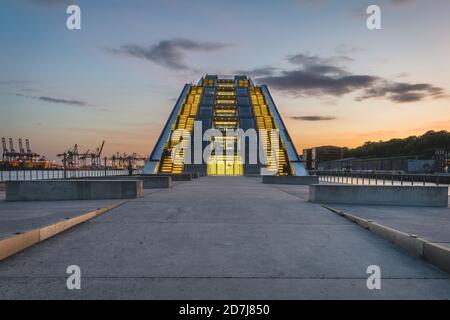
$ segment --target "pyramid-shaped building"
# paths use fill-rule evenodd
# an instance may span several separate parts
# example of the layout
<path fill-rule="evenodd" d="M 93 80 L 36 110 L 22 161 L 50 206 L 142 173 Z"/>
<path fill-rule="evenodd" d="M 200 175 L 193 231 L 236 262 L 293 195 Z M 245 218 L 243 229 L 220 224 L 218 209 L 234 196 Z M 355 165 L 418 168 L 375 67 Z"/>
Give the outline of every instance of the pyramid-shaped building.
<path fill-rule="evenodd" d="M 302 176 L 308 174 L 298 154 L 266 85 L 256 86 L 248 76 L 221 77 L 214 75 L 206 75 L 195 85 L 186 83 L 143 170 L 143 174 L 173 174 L 191 172 L 198 172 L 205 175 L 232 176 L 269 174 L 274 175 L 291 175 Z M 244 136 L 228 136 L 224 133 L 234 132 L 248 133 Z M 210 150 L 207 145 L 212 143 L 216 146 L 216 150 Z M 256 143 L 250 136 L 256 132 L 258 138 Z M 205 155 L 206 149 L 210 152 Z"/>

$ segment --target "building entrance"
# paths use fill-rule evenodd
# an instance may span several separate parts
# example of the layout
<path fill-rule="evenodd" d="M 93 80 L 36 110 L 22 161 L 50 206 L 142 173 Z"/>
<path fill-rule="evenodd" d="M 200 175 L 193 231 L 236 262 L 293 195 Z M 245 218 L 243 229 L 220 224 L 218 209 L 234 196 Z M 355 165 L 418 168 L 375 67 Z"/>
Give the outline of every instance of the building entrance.
<path fill-rule="evenodd" d="M 240 156 L 236 155 L 232 156 L 224 156 L 212 155 L 209 160 L 207 170 L 207 174 L 211 176 L 243 176 L 243 164 Z"/>

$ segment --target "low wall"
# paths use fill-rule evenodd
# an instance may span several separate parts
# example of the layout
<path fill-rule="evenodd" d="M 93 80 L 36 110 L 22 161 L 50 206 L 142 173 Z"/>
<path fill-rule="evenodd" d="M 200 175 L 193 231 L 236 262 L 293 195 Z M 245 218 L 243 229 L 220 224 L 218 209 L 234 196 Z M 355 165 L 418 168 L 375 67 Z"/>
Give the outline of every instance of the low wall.
<path fill-rule="evenodd" d="M 138 180 L 142 180 L 143 182 L 143 187 L 144 189 L 163 188 L 171 188 L 172 186 L 172 178 L 169 176 L 149 176 L 151 177 L 143 176 L 137 176 L 136 179 Z"/>
<path fill-rule="evenodd" d="M 263 176 L 262 182 L 265 184 L 279 184 L 300 185 L 305 185 L 318 184 L 319 182 L 319 177 L 317 176 Z"/>
<path fill-rule="evenodd" d="M 87 200 L 110 199 L 127 199 L 143 197 L 143 182 L 138 180 L 134 181 L 114 180 L 43 180 L 41 181 L 10 181 L 6 182 L 6 201 L 44 201 L 67 200 Z"/>
<path fill-rule="evenodd" d="M 156 175 L 152 176 L 141 175 L 131 176 L 127 176 L 123 176 L 101 177 L 97 177 L 86 179 L 81 180 L 113 180 L 118 181 L 116 180 L 132 181 L 141 180 L 143 183 L 143 189 L 167 188 L 172 188 L 172 178 L 169 176 L 160 176 Z"/>
<path fill-rule="evenodd" d="M 140 175 L 140 177 L 144 177 L 148 176 L 155 177 L 162 177 L 167 176 L 171 177 L 172 181 L 191 181 L 192 179 L 192 174 L 190 173 L 184 173 L 180 174 L 156 174 L 144 175 Z"/>
<path fill-rule="evenodd" d="M 258 177 L 262 176 L 261 175 L 261 165 L 244 164 L 243 168 L 244 172 L 244 176 L 253 177 L 257 176 Z"/>
<path fill-rule="evenodd" d="M 420 186 L 373 186 L 351 185 L 311 185 L 309 188 L 309 201 L 317 203 L 351 204 L 366 205 L 382 205 L 405 206 L 444 207 L 448 207 L 448 187 Z"/>
<path fill-rule="evenodd" d="M 199 177 L 205 176 L 207 172 L 207 165 L 205 164 L 186 164 L 184 168 L 184 173 L 198 173 Z"/>

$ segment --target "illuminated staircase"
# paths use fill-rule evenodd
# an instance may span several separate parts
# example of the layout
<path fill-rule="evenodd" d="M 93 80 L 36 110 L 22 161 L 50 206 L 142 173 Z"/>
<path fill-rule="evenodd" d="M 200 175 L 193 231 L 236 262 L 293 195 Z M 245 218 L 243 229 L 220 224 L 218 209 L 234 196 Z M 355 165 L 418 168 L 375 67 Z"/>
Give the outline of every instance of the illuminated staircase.
<path fill-rule="evenodd" d="M 250 95 L 257 126 L 260 133 L 261 144 L 262 144 L 267 160 L 267 169 L 272 172 L 277 172 L 278 175 L 289 175 L 287 163 L 286 149 L 284 144 L 274 130 L 276 130 L 277 126 L 265 100 L 260 88 L 255 86 L 250 86 Z M 273 139 L 278 139 L 278 146 L 272 146 Z M 279 159 L 277 164 L 275 159 Z"/>
<path fill-rule="evenodd" d="M 161 163 L 159 172 L 164 173 L 170 173 L 179 174 L 184 172 L 184 148 L 189 147 L 189 140 L 185 139 L 181 140 L 182 132 L 181 130 L 185 130 L 192 134 L 195 120 L 202 94 L 202 87 L 198 86 L 193 86 L 183 105 L 182 109 L 172 129 L 171 138 L 165 146 L 163 159 Z M 172 150 L 180 144 L 180 149 L 175 156 L 176 160 L 172 158 Z"/>

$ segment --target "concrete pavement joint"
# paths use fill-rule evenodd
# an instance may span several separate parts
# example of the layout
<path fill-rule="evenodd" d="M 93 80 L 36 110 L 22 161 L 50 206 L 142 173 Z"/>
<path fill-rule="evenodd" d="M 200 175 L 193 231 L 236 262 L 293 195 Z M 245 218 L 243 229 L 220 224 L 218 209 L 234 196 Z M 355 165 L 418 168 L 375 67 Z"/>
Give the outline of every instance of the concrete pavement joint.
<path fill-rule="evenodd" d="M 264 277 L 252 276 L 85 276 L 84 274 L 83 279 L 181 279 L 246 279 L 253 280 L 251 279 L 260 280 L 362 280 L 366 281 L 368 277 L 278 277 L 274 276 L 272 277 L 268 276 Z M 67 277 L 61 276 L 6 276 L 4 277 L 0 277 L 0 280 L 17 279 L 67 279 Z M 382 279 L 389 280 L 448 280 L 448 277 L 392 277 L 386 276 Z"/>
<path fill-rule="evenodd" d="M 319 226 L 340 226 L 347 227 L 349 224 L 331 223 L 318 223 L 314 224 L 308 223 L 299 223 L 295 222 L 281 223 L 247 222 L 234 222 L 212 221 L 201 221 L 203 222 L 195 221 L 151 221 L 152 224 L 190 224 L 207 225 L 211 224 L 232 225 L 289 225 L 293 225 L 306 226 L 310 225 Z M 127 221 L 127 224 L 137 224 L 139 225 L 146 220 L 135 220 L 131 221 Z M 118 224 L 118 222 L 108 221 L 100 221 L 97 223 L 104 224 Z"/>

